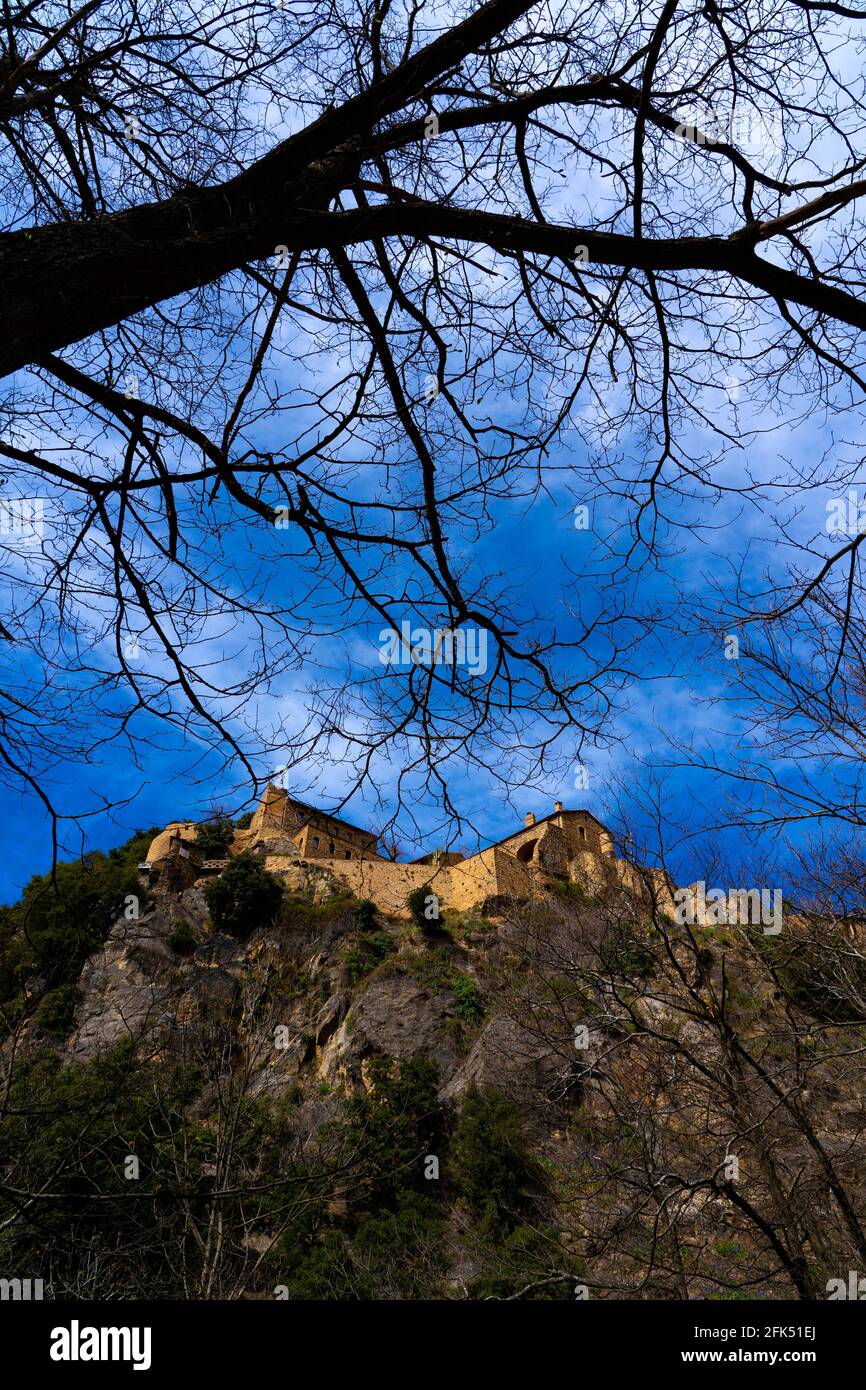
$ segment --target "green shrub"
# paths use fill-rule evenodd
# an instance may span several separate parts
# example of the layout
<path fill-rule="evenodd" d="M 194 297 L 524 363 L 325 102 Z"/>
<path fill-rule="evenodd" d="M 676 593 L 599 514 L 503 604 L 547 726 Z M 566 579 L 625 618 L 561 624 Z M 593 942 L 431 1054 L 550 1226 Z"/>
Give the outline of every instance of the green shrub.
<path fill-rule="evenodd" d="M 453 992 L 455 980 L 454 948 L 448 940 L 432 943 L 426 951 L 401 958 L 400 964 L 402 971 L 423 987 L 438 992 Z"/>
<path fill-rule="evenodd" d="M 459 1016 L 468 1022 L 474 1023 L 483 1015 L 483 1009 L 479 992 L 475 983 L 468 975 L 458 974 L 453 985 L 453 992 L 455 996 Z"/>
<path fill-rule="evenodd" d="M 126 1157 L 134 1153 L 141 1161 L 140 1189 L 169 1190 L 179 1177 L 176 1165 L 182 1153 L 183 1185 L 194 1191 L 202 1177 L 194 1139 L 180 1149 L 176 1136 L 191 1132 L 185 1109 L 196 1092 L 193 1072 L 181 1075 L 170 1063 L 138 1061 L 134 1043 L 124 1043 L 86 1063 L 61 1064 L 61 1058 L 43 1052 L 16 1063 L 6 1116 L 0 1137 L 0 1170 L 13 1174 L 30 1191 L 49 1190 L 60 1195 L 41 1210 L 38 1225 L 14 1218 L 18 1202 L 0 1196 L 0 1220 L 3 1226 L 2 1257 L 5 1267 L 20 1268 L 51 1281 L 52 1290 L 69 1298 L 80 1285 L 82 1262 L 99 1253 L 90 1286 L 99 1298 L 116 1298 L 124 1288 L 139 1297 L 169 1298 L 179 1296 L 175 1272 L 168 1269 L 158 1244 L 146 1238 L 145 1205 L 125 1200 L 131 1185 L 123 1175 Z M 160 1212 L 160 1238 L 183 1242 L 184 1217 L 180 1212 Z M 103 1198 L 91 1203 L 85 1193 Z"/>
<path fill-rule="evenodd" d="M 508 1234 L 478 1232 L 473 1257 L 478 1273 L 469 1286 L 469 1294 L 474 1299 L 503 1299 L 528 1289 L 522 1297 L 531 1301 L 573 1301 L 574 1287 L 583 1274 L 583 1263 L 562 1247 L 558 1232 L 551 1227 L 534 1223 L 532 1226 L 519 1226 Z M 549 1276 L 552 1264 L 564 1276 L 551 1281 Z"/>
<path fill-rule="evenodd" d="M 234 832 L 234 824 L 225 814 L 218 813 L 211 818 L 199 824 L 196 828 L 196 836 L 195 845 L 204 858 L 220 859 L 226 857 Z"/>
<path fill-rule="evenodd" d="M 389 933 L 380 930 L 373 932 L 367 932 L 360 938 L 350 941 L 344 951 L 343 962 L 351 984 L 355 984 L 363 978 L 396 951 L 396 945 Z"/>
<path fill-rule="evenodd" d="M 351 984 L 355 984 L 367 974 L 373 967 L 367 954 L 358 943 L 352 942 L 345 947 L 343 955 L 343 963 Z"/>
<path fill-rule="evenodd" d="M 863 1000 L 866 995 L 866 963 L 860 954 L 850 950 L 838 932 L 822 930 L 805 935 L 766 935 L 755 928 L 748 933 L 759 955 L 766 960 L 788 1001 L 822 1022 L 832 1024 L 864 1022 Z"/>
<path fill-rule="evenodd" d="M 445 1297 L 442 1280 L 447 1268 L 446 1223 L 436 1204 L 429 1198 L 405 1190 L 399 1194 L 392 1209 L 366 1213 L 346 1230 L 328 1226 L 321 1232 L 293 1232 L 276 1247 L 274 1263 L 293 1300 L 337 1301 L 419 1300 Z"/>
<path fill-rule="evenodd" d="M 127 897 L 136 896 L 140 912 L 148 903 L 148 891 L 139 880 L 138 865 L 145 857 L 156 830 L 138 830 L 125 844 L 107 853 L 92 852 L 75 861 L 57 864 L 54 875 L 35 875 L 28 883 L 17 905 L 0 907 L 0 1001 L 18 996 L 28 975 L 42 975 L 51 989 L 76 981 L 85 961 L 106 939 L 112 927 L 124 911 Z"/>
<path fill-rule="evenodd" d="M 550 883 L 549 888 L 559 897 L 566 900 L 582 904 L 588 901 L 586 892 L 579 884 L 567 879 L 557 879 Z"/>
<path fill-rule="evenodd" d="M 438 1074 L 436 1063 L 420 1055 L 397 1062 L 378 1053 L 369 1058 L 369 1092 L 348 1099 L 342 1118 L 327 1123 L 322 1133 L 336 1142 L 339 1151 L 364 1154 L 363 1168 L 351 1177 L 351 1204 L 301 1203 L 298 1220 L 277 1242 L 271 1260 L 292 1299 L 373 1300 L 440 1298 L 446 1296 L 442 1281 L 448 1265 L 447 1211 L 440 1182 L 425 1178 L 425 1155 L 441 1155 L 444 1143 L 444 1111 L 437 1098 Z"/>
<path fill-rule="evenodd" d="M 437 1097 L 438 1069 L 435 1061 L 419 1055 L 403 1059 L 397 1065 L 390 1057 L 373 1053 L 368 1062 L 369 1094 L 349 1100 L 347 1118 L 340 1127 L 351 1152 L 359 1143 L 364 1146 L 366 1171 L 370 1178 L 369 1199 L 376 1209 L 395 1200 L 399 1193 L 408 1189 L 436 1196 L 439 1185 L 424 1178 L 424 1155 L 442 1153 L 444 1121 L 443 1108 Z"/>
<path fill-rule="evenodd" d="M 36 1012 L 35 1021 L 45 1032 L 60 1037 L 65 1037 L 72 1026 L 75 1008 L 81 996 L 81 992 L 77 985 L 70 983 L 48 992 L 43 997 Z"/>
<path fill-rule="evenodd" d="M 371 900 L 360 900 L 355 907 L 353 915 L 356 929 L 363 932 L 373 931 L 376 927 L 376 906 Z"/>
<path fill-rule="evenodd" d="M 427 900 L 436 896 L 429 883 L 415 888 L 407 895 L 406 904 L 413 922 L 421 931 L 429 935 L 438 935 L 441 930 L 438 917 L 427 916 L 432 905 Z"/>
<path fill-rule="evenodd" d="M 324 902 L 314 903 L 311 889 L 285 891 L 279 915 L 279 924 L 287 928 L 299 931 L 307 931 L 319 929 L 345 915 L 347 907 L 352 900 L 350 895 L 344 895 L 338 892 L 331 894 Z"/>
<path fill-rule="evenodd" d="M 219 930 L 244 939 L 259 927 L 271 925 L 283 899 L 283 891 L 277 879 L 266 870 L 257 859 L 248 854 L 241 854 L 231 861 L 219 876 L 205 885 L 204 893 L 214 926 Z"/>
<path fill-rule="evenodd" d="M 521 1115 L 516 1106 L 491 1089 L 479 1090 L 473 1086 L 466 1093 L 451 1143 L 451 1170 L 466 1199 L 483 1217 L 487 1226 L 511 1229 L 531 1199 L 543 1187 L 541 1167 L 528 1150 Z"/>
<path fill-rule="evenodd" d="M 192 954 L 198 945 L 194 934 L 188 923 L 181 923 L 169 937 L 169 946 L 178 955 L 183 956 Z"/>
<path fill-rule="evenodd" d="M 630 980 L 645 978 L 651 974 L 655 965 L 655 958 L 644 935 L 634 923 L 619 924 L 605 934 L 599 949 L 599 959 L 603 969 L 609 974 Z"/>

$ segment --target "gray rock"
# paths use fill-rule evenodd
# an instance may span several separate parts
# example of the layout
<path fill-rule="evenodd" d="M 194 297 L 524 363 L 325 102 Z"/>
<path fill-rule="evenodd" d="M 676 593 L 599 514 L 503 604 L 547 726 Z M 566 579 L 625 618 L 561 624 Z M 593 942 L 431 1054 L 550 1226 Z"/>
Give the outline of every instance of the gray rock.
<path fill-rule="evenodd" d="M 449 1079 L 460 1061 L 460 1028 L 451 994 L 433 993 L 406 976 L 393 975 L 373 978 L 354 1003 L 349 1013 L 321 1049 L 319 1067 L 322 1075 L 332 1083 L 343 1081 L 354 1086 L 364 1085 L 363 1059 L 372 1052 L 380 1052 L 399 1060 L 419 1053 L 437 1062 L 441 1079 Z"/>
<path fill-rule="evenodd" d="M 86 962 L 80 978 L 81 999 L 76 1009 L 74 1027 L 65 1049 L 66 1059 L 82 1061 L 131 1037 L 140 1037 L 159 1027 L 162 1014 L 171 1011 L 175 966 L 167 940 L 171 927 L 164 914 L 156 911 L 137 922 L 121 922 L 116 925 L 103 947 Z"/>
<path fill-rule="evenodd" d="M 341 990 L 329 998 L 316 1017 L 315 1030 L 315 1039 L 317 1047 L 322 1047 L 336 1030 L 346 1014 L 348 1003 L 347 996 Z"/>

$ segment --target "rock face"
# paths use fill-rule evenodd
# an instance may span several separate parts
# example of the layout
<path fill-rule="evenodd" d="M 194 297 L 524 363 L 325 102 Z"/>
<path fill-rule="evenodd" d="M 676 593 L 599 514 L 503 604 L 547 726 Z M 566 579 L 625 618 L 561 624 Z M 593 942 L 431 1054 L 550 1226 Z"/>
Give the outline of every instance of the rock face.
<path fill-rule="evenodd" d="M 262 852 L 268 855 L 283 856 L 300 861 L 302 852 L 296 842 L 286 836 L 271 832 L 264 835 L 260 835 L 250 843 L 249 850 L 254 853 Z"/>
<path fill-rule="evenodd" d="M 78 983 L 81 995 L 72 1032 L 64 1047 L 67 1060 L 83 1061 L 129 1038 L 150 1038 L 169 1049 L 176 1036 L 198 1019 L 231 1019 L 238 1006 L 241 990 L 237 975 L 243 966 L 243 949 L 233 939 L 211 934 L 205 900 L 197 888 L 186 888 L 177 897 L 157 894 L 157 905 L 138 919 L 117 921 L 101 950 L 87 960 Z M 205 943 L 190 957 L 179 957 L 171 945 L 173 934 L 183 925 Z"/>
<path fill-rule="evenodd" d="M 67 1061 L 85 1061 L 126 1039 L 144 1037 L 169 1057 L 203 1026 L 229 1028 L 238 1044 L 258 1051 L 252 1090 L 277 1096 L 294 1087 L 303 1072 L 333 1090 L 362 1092 L 367 1088 L 369 1058 L 379 1053 L 398 1061 L 421 1054 L 437 1063 L 443 1101 L 458 1101 L 470 1085 L 498 1084 L 514 1095 L 542 1097 L 554 1078 L 540 1060 L 541 1049 L 507 1017 L 496 1016 L 485 1026 L 467 1024 L 451 986 L 455 974 L 477 977 L 508 953 L 508 928 L 466 931 L 463 946 L 425 944 L 410 927 L 394 922 L 387 929 L 399 949 L 367 977 L 352 983 L 346 973 L 346 947 L 365 939 L 355 931 L 351 907 L 313 908 L 314 920 L 256 932 L 243 942 L 214 931 L 200 886 L 167 889 L 162 880 L 154 888 L 155 905 L 139 919 L 117 921 L 103 947 L 87 961 L 79 980 L 80 998 L 64 1053 Z M 181 927 L 192 933 L 195 949 L 180 956 L 172 946 L 173 936 Z M 274 1011 L 260 1004 L 275 988 L 283 1003 Z M 426 978 L 427 960 L 436 962 L 430 979 Z"/>
<path fill-rule="evenodd" d="M 365 1085 L 364 1060 L 375 1052 L 399 1059 L 421 1054 L 436 1061 L 440 1075 L 450 1076 L 458 1065 L 460 1057 L 456 1025 L 458 1021 L 453 998 L 448 994 L 434 993 L 403 976 L 385 977 L 369 981 L 339 1027 L 330 1027 L 317 1060 L 322 1075 L 332 1084 Z"/>
<path fill-rule="evenodd" d="M 579 1250 L 601 1288 L 641 1291 L 646 1270 L 641 1251 L 655 1249 L 651 1226 L 661 1190 L 684 1251 L 709 1251 L 694 1296 L 711 1297 L 718 1257 L 742 1259 L 752 1288 L 752 1258 L 762 1245 L 717 1175 L 732 1157 L 742 1161 L 750 1200 L 782 1231 L 790 1193 L 804 1222 L 815 1212 L 822 1233 L 834 1218 L 826 1200 L 825 1161 L 834 1163 L 858 1193 L 866 1148 L 866 1107 L 859 1071 L 848 1070 L 853 1025 L 866 1029 L 866 1008 L 851 997 L 837 1032 L 840 974 L 822 985 L 812 977 L 826 957 L 826 932 L 811 951 L 807 925 L 787 924 L 807 955 L 789 1001 L 779 1002 L 785 963 L 799 958 L 788 940 L 778 961 L 728 933 L 706 945 L 641 914 L 646 901 L 620 885 L 595 896 L 562 878 L 545 896 L 491 898 L 487 917 L 445 911 L 437 936 L 384 911 L 371 915 L 320 868 L 284 899 L 279 916 L 241 940 L 214 930 L 202 889 L 180 874 L 156 879 L 152 906 L 140 918 L 119 920 L 80 973 L 73 1026 L 64 1042 L 34 1028 L 24 1045 L 54 1049 L 66 1066 L 84 1063 L 127 1039 L 143 1039 L 157 1067 L 184 1058 L 193 1079 L 185 1113 L 208 1133 L 217 1131 L 228 1091 L 265 1118 L 301 1165 L 323 1158 L 339 1174 L 327 1202 L 332 1214 L 375 1181 L 356 1171 L 342 1179 L 343 1152 L 327 1150 L 348 1115 L 374 1112 L 386 1060 L 434 1062 L 424 1105 L 442 1112 L 429 1157 L 441 1162 L 449 1227 L 448 1278 L 458 1292 L 475 1276 L 466 1198 L 455 1200 L 459 1125 L 484 1106 L 518 1110 L 493 1169 L 508 1176 L 518 1130 L 549 1177 L 542 1222 L 556 1225 L 564 1248 Z M 665 1250 L 653 1296 L 689 1297 L 684 1275 Z M 525 844 L 554 870 L 561 833 L 551 824 L 543 835 L 527 825 Z M 729 1028 L 754 1055 L 755 1068 L 730 1080 Z M 842 940 L 845 968 L 866 957 L 865 933 Z M 791 1296 L 771 1253 L 765 1265 L 773 1296 Z M 715 1003 L 722 978 L 728 987 L 723 1018 Z M 799 1128 L 800 1107 L 809 1107 L 809 1130 Z M 817 1009 L 806 1027 L 795 1010 Z M 759 1069 L 777 1067 L 772 1088 Z M 406 1069 L 412 1086 L 425 1067 Z"/>
<path fill-rule="evenodd" d="M 313 920 L 256 932 L 245 942 L 214 932 L 200 886 L 169 888 L 161 881 L 154 886 L 155 905 L 139 919 L 117 921 L 103 947 L 88 960 L 81 974 L 73 1029 L 64 1046 L 65 1061 L 83 1062 L 129 1038 L 144 1038 L 164 1056 L 172 1056 L 204 1027 L 229 1029 L 238 1046 L 255 1052 L 253 1091 L 277 1097 L 296 1086 L 302 1074 L 335 1091 L 362 1092 L 367 1088 L 369 1058 L 379 1053 L 399 1061 L 420 1054 L 436 1062 L 444 1099 L 458 1098 L 472 1081 L 488 1082 L 506 1057 L 508 1078 L 525 1068 L 522 1054 L 504 1023 L 480 1032 L 462 1019 L 449 980 L 453 973 L 471 971 L 473 948 L 482 962 L 503 948 L 495 930 L 468 935 L 464 948 L 437 946 L 430 958 L 437 962 L 432 980 L 423 976 L 430 950 L 407 925 L 382 923 L 397 949 L 380 968 L 352 984 L 346 973 L 346 947 L 365 941 L 355 930 L 351 907 L 312 908 Z M 180 927 L 193 935 L 195 947 L 178 955 L 171 942 Z"/>
<path fill-rule="evenodd" d="M 165 940 L 170 933 L 163 912 L 153 911 L 137 922 L 121 922 L 116 924 L 103 948 L 86 962 L 79 983 L 83 997 L 76 1011 L 74 1030 L 67 1044 L 66 1056 L 77 1061 L 87 1060 L 98 1052 L 131 1037 L 144 1036 L 170 1019 L 176 1003 L 173 993 L 174 961 Z"/>
<path fill-rule="evenodd" d="M 441 1100 L 459 1101 L 470 1086 L 483 1087 L 493 1086 L 517 1102 L 529 1113 L 538 1116 L 546 1109 L 549 1096 L 555 1089 L 558 1076 L 562 1068 L 550 1055 L 550 1048 L 541 1042 L 512 1018 L 497 1015 L 484 1029 L 473 1045 L 467 1057 L 458 1064 L 440 1091 Z"/>

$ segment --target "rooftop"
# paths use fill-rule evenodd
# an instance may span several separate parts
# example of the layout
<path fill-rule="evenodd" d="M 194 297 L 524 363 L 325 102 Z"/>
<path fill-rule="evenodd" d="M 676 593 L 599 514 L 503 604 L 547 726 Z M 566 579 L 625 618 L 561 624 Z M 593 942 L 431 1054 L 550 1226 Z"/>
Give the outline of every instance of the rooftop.
<path fill-rule="evenodd" d="M 292 795 L 284 789 L 269 783 L 262 801 L 267 800 L 269 792 L 275 793 L 286 800 L 288 804 L 311 817 L 318 817 L 333 821 L 373 840 L 378 838 L 375 833 L 349 822 L 339 815 L 311 805 Z"/>
<path fill-rule="evenodd" d="M 527 830 L 533 830 L 549 821 L 563 816 L 576 817 L 593 821 L 602 831 L 607 829 L 592 813 L 582 809 L 571 810 L 559 808 L 541 817 L 535 818 L 530 824 L 526 824 L 491 844 L 490 848 L 501 846 L 519 835 L 525 834 Z"/>

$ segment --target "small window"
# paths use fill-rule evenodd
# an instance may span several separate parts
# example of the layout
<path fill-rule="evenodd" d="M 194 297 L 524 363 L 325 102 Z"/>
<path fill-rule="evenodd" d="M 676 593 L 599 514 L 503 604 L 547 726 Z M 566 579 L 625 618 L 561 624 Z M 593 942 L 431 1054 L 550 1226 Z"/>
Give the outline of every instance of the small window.
<path fill-rule="evenodd" d="M 333 840 L 329 840 L 329 849 L 328 851 L 330 855 L 334 855 L 334 844 Z"/>
<path fill-rule="evenodd" d="M 312 839 L 313 848 L 319 848 L 319 837 L 315 835 Z"/>
<path fill-rule="evenodd" d="M 584 827 L 579 827 L 579 837 L 582 841 L 586 839 L 586 831 Z"/>
<path fill-rule="evenodd" d="M 344 858 L 347 860 L 351 860 L 352 855 L 350 850 L 346 850 L 344 854 Z"/>

